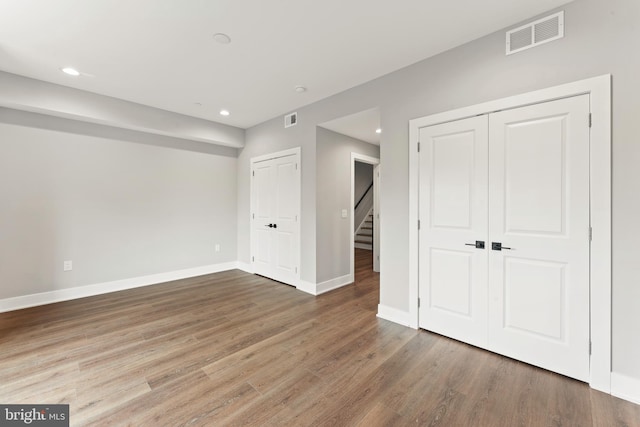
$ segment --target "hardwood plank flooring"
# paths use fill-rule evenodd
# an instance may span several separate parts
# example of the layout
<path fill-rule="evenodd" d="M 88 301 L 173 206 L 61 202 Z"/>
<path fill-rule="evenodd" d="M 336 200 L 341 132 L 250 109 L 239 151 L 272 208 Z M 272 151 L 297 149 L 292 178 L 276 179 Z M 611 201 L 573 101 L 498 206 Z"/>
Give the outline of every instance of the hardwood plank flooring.
<path fill-rule="evenodd" d="M 379 290 L 378 275 L 372 271 L 371 251 L 356 250 L 356 283 L 315 298 L 279 283 L 236 270 L 153 286 L 0 314 L 0 403 L 69 403 L 72 426 L 130 425 L 135 426 L 229 426 L 242 425 L 281 426 L 640 426 L 640 406 L 592 390 L 585 384 L 424 331 L 416 331 L 376 318 Z"/>

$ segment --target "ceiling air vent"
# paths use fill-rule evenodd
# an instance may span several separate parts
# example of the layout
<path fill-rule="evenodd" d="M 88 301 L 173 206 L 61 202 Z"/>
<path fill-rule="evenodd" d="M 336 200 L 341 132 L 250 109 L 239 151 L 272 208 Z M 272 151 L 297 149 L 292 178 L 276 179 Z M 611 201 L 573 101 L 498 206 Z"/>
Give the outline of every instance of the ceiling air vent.
<path fill-rule="evenodd" d="M 508 55 L 559 39 L 564 37 L 564 11 L 552 15 L 511 30 L 506 33 L 506 54 Z"/>
<path fill-rule="evenodd" d="M 295 112 L 284 116 L 284 127 L 286 128 L 297 125 L 297 113 Z"/>

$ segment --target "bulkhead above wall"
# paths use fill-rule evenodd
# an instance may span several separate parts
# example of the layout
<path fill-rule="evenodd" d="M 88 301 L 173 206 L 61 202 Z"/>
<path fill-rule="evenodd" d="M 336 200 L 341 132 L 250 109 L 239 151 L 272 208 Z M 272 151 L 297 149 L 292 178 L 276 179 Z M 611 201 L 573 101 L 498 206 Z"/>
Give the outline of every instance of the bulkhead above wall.
<path fill-rule="evenodd" d="M 245 143 L 245 133 L 244 129 L 198 118 L 183 115 L 114 98 L 3 72 L 0 72 L 0 106 L 13 109 L 34 112 L 47 115 L 141 132 L 235 148 L 243 148 Z"/>

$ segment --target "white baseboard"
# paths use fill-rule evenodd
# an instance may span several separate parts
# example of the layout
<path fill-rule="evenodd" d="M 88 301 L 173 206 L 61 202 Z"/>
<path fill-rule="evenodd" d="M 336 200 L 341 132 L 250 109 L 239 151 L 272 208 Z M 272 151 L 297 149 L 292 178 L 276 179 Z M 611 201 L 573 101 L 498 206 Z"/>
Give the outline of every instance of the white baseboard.
<path fill-rule="evenodd" d="M 354 277 L 350 274 L 348 274 L 343 276 L 326 281 L 319 283 L 315 285 L 316 289 L 316 295 L 319 295 L 341 287 L 345 286 L 354 282 Z"/>
<path fill-rule="evenodd" d="M 410 326 L 410 313 L 387 306 L 380 304 L 379 303 L 377 317 L 396 323 L 400 324 L 404 326 Z"/>
<path fill-rule="evenodd" d="M 305 281 L 303 280 L 299 280 L 297 286 L 296 284 L 296 289 L 300 290 L 300 291 L 313 295 L 317 295 L 316 290 L 316 286 L 314 283 Z"/>
<path fill-rule="evenodd" d="M 622 399 L 632 402 L 636 404 L 640 404 L 640 379 L 634 378 L 614 372 L 611 372 L 611 394 Z"/>
<path fill-rule="evenodd" d="M 93 296 L 124 290 L 158 284 L 166 282 L 205 275 L 235 269 L 239 267 L 237 262 L 223 263 L 180 270 L 171 272 L 161 273 L 83 286 L 9 298 L 0 300 L 0 313 L 10 311 L 42 305 L 58 302 Z"/>
<path fill-rule="evenodd" d="M 252 264 L 239 261 L 237 263 L 237 269 L 238 269 L 245 272 L 250 274 L 254 274 L 254 270 Z"/>

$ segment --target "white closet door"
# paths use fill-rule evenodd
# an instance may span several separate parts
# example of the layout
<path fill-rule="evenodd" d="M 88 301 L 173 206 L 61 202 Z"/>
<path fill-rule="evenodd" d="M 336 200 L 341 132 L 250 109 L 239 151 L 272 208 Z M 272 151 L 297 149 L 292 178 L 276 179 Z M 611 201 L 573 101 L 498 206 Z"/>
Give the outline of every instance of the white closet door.
<path fill-rule="evenodd" d="M 295 286 L 298 275 L 299 234 L 298 227 L 300 200 L 300 174 L 297 154 L 277 158 L 254 163 L 252 177 L 252 185 L 253 211 L 252 215 L 253 239 L 253 246 L 252 255 L 254 271 L 258 274 Z"/>
<path fill-rule="evenodd" d="M 485 348 L 487 337 L 487 250 L 475 246 L 476 241 L 487 242 L 487 196 L 488 116 L 482 116 L 420 129 L 420 215 L 421 225 L 419 233 L 420 247 L 420 265 L 419 290 L 420 296 L 419 327 Z"/>
<path fill-rule="evenodd" d="M 489 347 L 494 351 L 587 382 L 589 372 L 589 97 L 585 95 L 506 111 L 490 115 L 489 223 L 490 237 L 487 250 L 490 254 L 489 277 Z M 494 246 L 502 244 L 502 251 Z"/>

